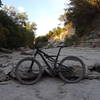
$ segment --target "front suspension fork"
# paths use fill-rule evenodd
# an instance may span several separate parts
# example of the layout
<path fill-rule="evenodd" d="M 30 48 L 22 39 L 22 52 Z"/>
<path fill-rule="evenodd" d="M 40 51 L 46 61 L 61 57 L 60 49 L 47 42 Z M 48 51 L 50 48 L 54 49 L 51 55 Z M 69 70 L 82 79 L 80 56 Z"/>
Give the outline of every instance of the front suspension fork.
<path fill-rule="evenodd" d="M 34 55 L 33 59 L 29 68 L 28 72 L 31 72 L 32 71 L 32 67 L 34 64 L 34 60 L 36 57 L 37 53 L 37 51 Z"/>

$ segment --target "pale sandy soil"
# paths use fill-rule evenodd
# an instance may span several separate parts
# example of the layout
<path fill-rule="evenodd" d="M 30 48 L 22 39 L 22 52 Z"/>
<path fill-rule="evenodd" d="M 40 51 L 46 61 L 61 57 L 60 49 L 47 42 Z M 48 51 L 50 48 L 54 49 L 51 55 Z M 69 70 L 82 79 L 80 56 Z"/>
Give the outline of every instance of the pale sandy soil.
<path fill-rule="evenodd" d="M 26 86 L 28 85 L 22 85 L 20 84 L 16 81 L 11 80 L 6 82 L 5 81 L 3 85 L 0 85 L 0 100 L 100 100 L 100 80 L 98 79 L 89 80 L 85 79 L 78 83 L 72 84 L 65 84 L 62 80 L 54 78 L 48 76 L 44 76 L 39 82 L 34 85 Z M 78 56 L 79 57 L 83 60 L 86 65 L 86 68 L 95 64 L 96 63 L 100 63 L 100 48 L 92 49 L 94 48 L 81 48 L 77 47 L 79 48 L 63 48 L 61 52 L 61 54 L 59 60 L 60 60 L 64 57 L 70 55 Z M 9 56 L 13 57 L 11 59 L 5 58 L 0 59 L 0 63 L 10 62 L 11 63 L 16 63 L 22 58 L 26 56 L 19 55 L 19 52 L 15 52 Z M 58 48 L 53 48 L 55 49 L 45 49 L 45 51 L 51 54 L 55 54 L 57 52 Z M 9 70 L 7 70 L 8 71 L 9 73 Z"/>
<path fill-rule="evenodd" d="M 55 79 L 48 77 L 44 77 L 44 79 L 41 79 L 37 84 L 28 86 L 24 85 L 20 85 L 20 84 L 13 81 L 9 81 L 8 84 L 4 85 L 0 85 L 0 100 L 100 100 L 100 80 L 82 80 L 81 82 L 74 84 L 64 84 L 61 80 Z"/>

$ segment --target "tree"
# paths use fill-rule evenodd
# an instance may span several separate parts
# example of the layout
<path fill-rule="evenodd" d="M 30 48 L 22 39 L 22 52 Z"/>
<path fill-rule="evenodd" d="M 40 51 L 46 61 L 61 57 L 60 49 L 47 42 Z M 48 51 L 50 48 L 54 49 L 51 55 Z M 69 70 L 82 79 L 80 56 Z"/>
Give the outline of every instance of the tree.
<path fill-rule="evenodd" d="M 24 11 L 23 13 L 18 13 L 17 16 L 18 20 L 18 24 L 22 25 L 24 28 L 26 25 L 27 19 L 28 21 L 27 15 Z"/>
<path fill-rule="evenodd" d="M 1 0 L 0 1 L 0 7 L 3 5 Z"/>
<path fill-rule="evenodd" d="M 20 25 L 25 28 L 29 30 L 30 31 L 31 31 L 35 32 L 36 28 L 36 23 L 34 22 L 30 23 L 30 21 L 28 19 L 28 15 L 24 12 L 19 13 L 15 7 L 13 6 L 7 6 L 5 5 L 2 9 L 3 11 L 7 13 L 7 15 L 11 17 L 16 24 Z"/>
<path fill-rule="evenodd" d="M 5 9 L 1 10 L 0 11 L 0 47 L 11 48 L 11 49 L 13 48 L 17 48 L 23 46 L 32 46 L 32 43 L 35 37 L 35 34 L 34 33 L 36 29 L 36 24 L 33 23 L 28 25 L 32 27 L 29 29 L 26 28 L 26 25 L 24 28 L 23 25 L 18 22 L 19 19 L 16 20 L 17 16 L 17 12 L 12 10 L 11 11 L 10 13 L 9 9 L 3 10 Z M 27 20 L 26 24 L 28 22 Z"/>
<path fill-rule="evenodd" d="M 33 32 L 37 29 L 36 26 L 37 26 L 36 23 L 32 22 L 33 23 L 27 22 L 26 21 L 25 27 L 26 29 Z"/>
<path fill-rule="evenodd" d="M 86 34 L 88 34 L 87 31 L 86 31 L 91 24 L 93 20 L 94 20 L 96 15 L 100 13 L 100 11 L 99 7 L 100 1 L 98 0 L 69 0 L 71 1 L 70 6 L 71 4 L 70 9 L 69 7 L 66 11 L 66 16 L 67 18 L 66 19 L 70 22 L 72 22 L 74 27 L 75 27 L 77 36 L 81 37 L 85 35 Z"/>

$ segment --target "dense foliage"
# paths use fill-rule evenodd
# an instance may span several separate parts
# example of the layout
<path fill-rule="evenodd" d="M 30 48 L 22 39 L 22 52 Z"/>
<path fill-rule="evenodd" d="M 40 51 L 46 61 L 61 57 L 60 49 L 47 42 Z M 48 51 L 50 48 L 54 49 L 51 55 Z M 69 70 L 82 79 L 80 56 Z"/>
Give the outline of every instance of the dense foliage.
<path fill-rule="evenodd" d="M 81 37 L 89 33 L 90 32 L 87 32 L 88 27 L 90 26 L 92 22 L 95 18 L 97 15 L 98 14 L 100 14 L 100 0 L 70 0 L 70 6 L 67 10 L 66 8 L 66 13 L 64 14 L 66 17 L 65 24 L 68 24 L 68 22 L 72 22 L 74 27 L 75 27 L 77 36 L 80 37 Z"/>
<path fill-rule="evenodd" d="M 91 24 L 94 24 L 92 23 L 98 15 L 99 13 L 100 15 L 100 0 L 70 0 L 69 9 L 67 4 L 67 7 L 65 8 L 65 12 L 64 14 L 60 16 L 59 20 L 64 22 L 65 25 L 65 27 L 63 28 L 55 28 L 47 33 L 45 36 L 39 37 L 38 36 L 38 40 L 37 38 L 39 44 L 39 41 L 41 45 L 44 44 L 46 44 L 47 40 L 51 39 L 55 39 L 56 36 L 59 40 L 60 38 L 58 37 L 60 37 L 62 32 L 68 31 L 68 27 L 66 27 L 66 26 L 70 26 L 71 22 L 72 23 L 71 27 L 75 29 L 75 34 L 73 34 L 73 35 L 69 37 L 67 34 L 64 41 L 65 44 L 70 45 L 71 45 L 78 42 L 79 40 L 85 36 L 88 36 L 90 33 L 89 29 L 91 28 Z"/>
<path fill-rule="evenodd" d="M 17 48 L 23 46 L 32 46 L 32 43 L 35 36 L 34 32 L 36 29 L 36 25 L 37 24 L 33 23 L 32 24 L 28 21 L 26 13 L 18 13 L 15 9 L 14 7 L 9 7 L 5 6 L 4 9 L 3 7 L 1 11 L 0 9 L 0 47 L 9 48 Z"/>
<path fill-rule="evenodd" d="M 40 47 L 44 46 L 48 44 L 48 40 L 52 40 L 56 38 L 60 39 L 61 33 L 66 31 L 68 27 L 65 27 L 69 25 L 72 23 L 72 26 L 75 30 L 75 34 L 71 37 L 66 36 L 65 41 L 66 44 L 70 45 L 77 41 L 81 38 L 88 35 L 89 33 L 89 31 L 88 30 L 91 25 L 93 21 L 100 12 L 100 0 L 70 0 L 69 9 L 67 6 L 65 9 L 65 13 L 62 15 L 61 15 L 59 19 L 65 23 L 65 26 L 64 28 L 60 28 L 60 27 L 55 28 L 50 31 L 44 36 L 40 36 L 36 38 L 36 42 Z M 5 6 L 0 10 L 0 47 L 11 48 L 15 48 L 23 46 L 30 46 L 34 45 L 32 44 L 35 37 L 36 24 L 34 23 L 35 22 L 31 23 L 28 21 L 28 17 L 26 13 L 25 12 L 21 13 L 18 12 L 15 7 L 11 7 Z"/>

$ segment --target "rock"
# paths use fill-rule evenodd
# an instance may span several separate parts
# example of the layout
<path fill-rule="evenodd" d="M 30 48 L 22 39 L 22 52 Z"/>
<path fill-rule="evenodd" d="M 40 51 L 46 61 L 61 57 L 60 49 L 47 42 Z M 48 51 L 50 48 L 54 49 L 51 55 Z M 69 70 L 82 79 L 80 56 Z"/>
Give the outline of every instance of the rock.
<path fill-rule="evenodd" d="M 12 51 L 8 49 L 2 48 L 0 48 L 0 51 L 4 53 L 12 53 Z"/>
<path fill-rule="evenodd" d="M 0 68 L 4 67 L 2 66 L 4 65 L 0 64 Z"/>
<path fill-rule="evenodd" d="M 33 55 L 33 51 L 21 51 L 21 55 Z"/>
<path fill-rule="evenodd" d="M 9 78 L 7 74 L 6 75 L 4 71 L 0 69 L 0 82 L 6 81 L 10 79 Z"/>
<path fill-rule="evenodd" d="M 19 51 L 25 51 L 25 47 L 20 47 L 15 50 Z"/>
<path fill-rule="evenodd" d="M 100 65 L 99 63 L 100 59 L 100 50 L 98 49 L 93 49 L 92 47 L 92 50 L 88 48 L 83 48 L 85 49 L 80 48 L 76 48 L 74 47 L 72 48 L 66 48 L 62 49 L 61 55 L 59 59 L 60 60 L 62 60 L 62 58 L 69 55 L 73 55 L 78 57 L 82 57 L 81 58 L 85 64 L 86 66 L 86 75 L 85 77 L 89 79 L 100 78 L 100 66 L 97 65 Z M 25 57 L 28 57 L 26 56 L 20 55 L 20 52 L 16 51 L 18 52 L 14 52 L 11 54 L 7 54 L 8 56 L 10 55 L 12 57 L 9 61 L 9 58 L 5 56 L 6 57 L 0 57 L 0 74 L 0 80 L 3 81 L 7 80 L 8 75 L 9 76 L 15 79 L 16 79 L 15 71 L 15 67 L 19 60 Z M 52 49 L 54 48 L 50 49 L 44 49 L 46 53 L 47 52 L 49 54 L 56 54 L 56 51 L 59 49 L 57 48 Z M 42 64 L 43 64 L 42 59 L 41 61 L 40 57 L 38 57 L 36 58 L 40 60 L 38 61 Z M 94 69 L 93 66 L 94 68 L 95 66 L 95 70 L 91 71 L 91 69 Z M 30 50 L 26 51 L 27 53 L 31 53 L 28 51 Z M 3 54 L 0 55 L 1 56 Z"/>
<path fill-rule="evenodd" d="M 4 68 L 3 69 L 6 75 L 12 71 L 13 67 L 13 65 L 10 65 Z"/>
<path fill-rule="evenodd" d="M 94 63 L 94 65 L 88 66 L 88 70 L 87 77 L 89 79 L 100 79 L 100 64 L 98 63 Z"/>
<path fill-rule="evenodd" d="M 57 40 L 50 40 L 50 41 L 46 47 L 50 48 L 60 46 L 58 45 L 63 45 L 64 44 L 63 41 Z"/>
<path fill-rule="evenodd" d="M 99 72 L 100 74 L 100 63 L 95 63 L 95 64 L 90 67 L 91 66 L 88 67 L 91 72 L 94 71 Z"/>
<path fill-rule="evenodd" d="M 18 50 L 16 51 L 27 51 L 31 49 L 28 47 L 20 47 L 16 49 Z"/>
<path fill-rule="evenodd" d="M 95 71 L 91 72 L 88 74 L 88 79 L 100 79 L 100 73 Z"/>
<path fill-rule="evenodd" d="M 11 78 L 16 79 L 15 71 L 15 67 L 8 73 L 10 74 L 8 74 Z"/>

